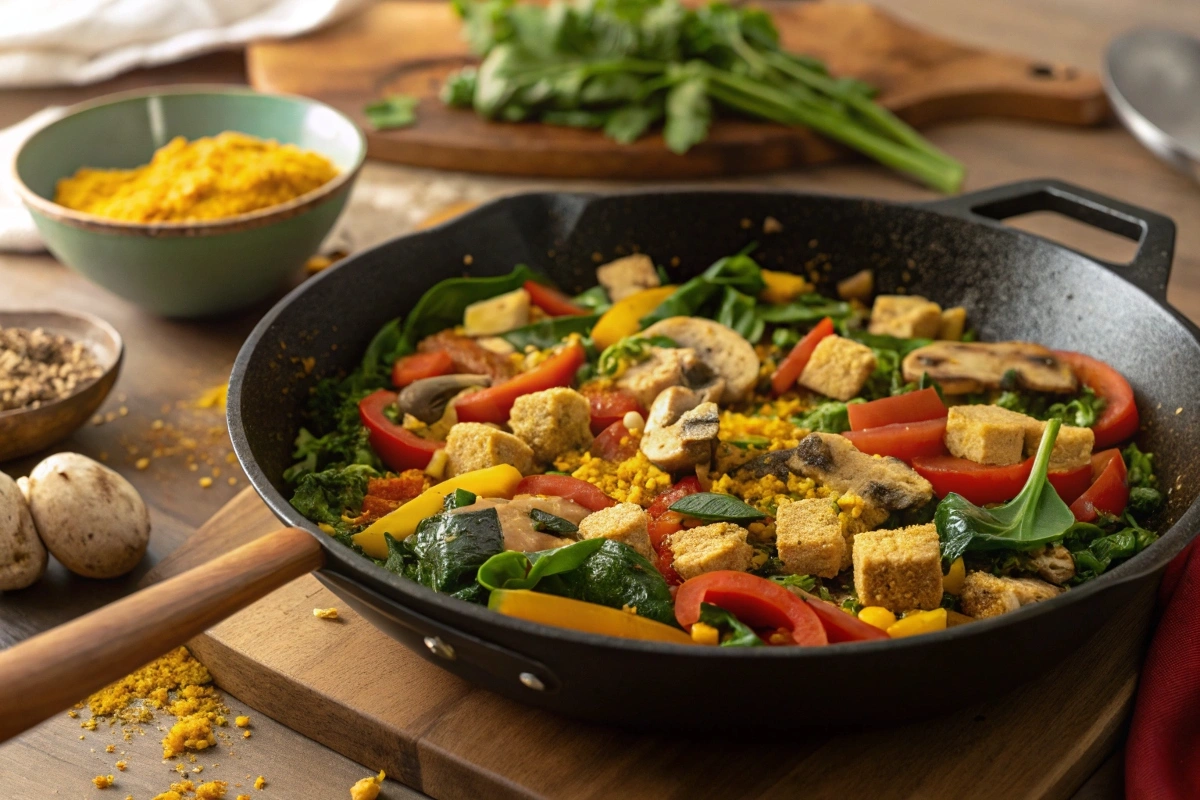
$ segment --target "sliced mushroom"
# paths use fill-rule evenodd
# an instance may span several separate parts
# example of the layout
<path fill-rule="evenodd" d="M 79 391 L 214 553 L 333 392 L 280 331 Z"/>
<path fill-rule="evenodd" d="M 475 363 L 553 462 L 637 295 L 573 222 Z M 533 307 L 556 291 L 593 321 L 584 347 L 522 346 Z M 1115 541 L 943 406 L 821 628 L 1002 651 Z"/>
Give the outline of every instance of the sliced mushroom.
<path fill-rule="evenodd" d="M 716 442 L 719 428 L 719 408 L 714 402 L 705 402 L 685 412 L 671 425 L 646 431 L 641 440 L 640 449 L 652 463 L 666 471 L 677 471 L 708 462 L 711 458 L 713 447 Z"/>
<path fill-rule="evenodd" d="M 432 424 L 441 419 L 450 400 L 466 388 L 488 386 L 492 380 L 486 375 L 453 374 L 422 379 L 414 382 L 400 391 L 397 400 L 398 409 L 404 414 L 409 414 L 427 424 Z"/>
<path fill-rule="evenodd" d="M 649 432 L 675 424 L 683 414 L 706 402 L 714 402 L 723 387 L 723 381 L 719 380 L 703 390 L 696 390 L 681 386 L 670 387 L 659 393 L 648 411 L 644 431 Z"/>
<path fill-rule="evenodd" d="M 1074 577 L 1076 572 L 1074 560 L 1069 550 L 1061 544 L 1055 544 L 1038 549 L 1029 553 L 1029 566 L 1043 579 L 1053 584 L 1061 586 Z"/>
<path fill-rule="evenodd" d="M 938 382 L 944 392 L 950 394 L 966 394 L 1001 388 L 1008 375 L 1013 375 L 1021 388 L 1052 393 L 1073 393 L 1078 388 L 1077 380 L 1069 367 L 1056 357 L 1053 351 L 1035 343 L 1017 342 L 972 343 L 944 341 L 913 350 L 903 361 L 903 373 L 906 381 L 918 381 L 924 373 Z"/>
<path fill-rule="evenodd" d="M 745 398 L 756 382 L 759 368 L 759 360 L 751 344 L 729 327 L 708 319 L 689 317 L 672 317 L 653 324 L 643 332 L 644 336 L 665 336 L 673 340 L 681 347 L 693 349 L 700 360 L 725 382 L 719 401 L 724 404 L 734 403 Z"/>

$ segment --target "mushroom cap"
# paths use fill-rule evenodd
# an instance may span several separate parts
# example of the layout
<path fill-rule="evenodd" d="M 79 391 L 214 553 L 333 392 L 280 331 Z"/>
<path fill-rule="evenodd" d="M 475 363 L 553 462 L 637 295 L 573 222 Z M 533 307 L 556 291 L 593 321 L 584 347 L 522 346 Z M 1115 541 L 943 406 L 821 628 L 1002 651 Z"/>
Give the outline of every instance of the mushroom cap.
<path fill-rule="evenodd" d="M 744 399 L 756 383 L 759 369 L 759 360 L 752 345 L 732 329 L 715 321 L 696 317 L 672 317 L 657 322 L 641 333 L 645 336 L 665 336 L 675 341 L 678 346 L 693 349 L 700 360 L 713 370 L 726 383 L 719 399 L 722 404 L 730 404 Z"/>

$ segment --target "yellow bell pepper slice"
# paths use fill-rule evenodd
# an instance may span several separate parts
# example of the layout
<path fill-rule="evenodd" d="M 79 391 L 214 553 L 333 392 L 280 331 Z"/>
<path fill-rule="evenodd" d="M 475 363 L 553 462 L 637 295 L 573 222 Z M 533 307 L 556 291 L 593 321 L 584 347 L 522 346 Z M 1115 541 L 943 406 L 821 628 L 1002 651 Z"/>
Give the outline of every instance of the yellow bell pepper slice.
<path fill-rule="evenodd" d="M 523 475 L 512 465 L 504 464 L 465 473 L 437 484 L 383 517 L 352 537 L 353 541 L 369 555 L 375 558 L 386 559 L 388 555 L 384 532 L 388 533 L 398 540 L 403 540 L 413 533 L 422 520 L 442 511 L 444 498 L 456 490 L 461 489 L 471 492 L 480 497 L 494 497 L 511 498 Z"/>
<path fill-rule="evenodd" d="M 792 302 L 798 295 L 813 291 L 814 287 L 803 277 L 792 273 L 763 269 L 761 274 L 766 286 L 757 298 L 761 301 L 772 304 L 786 304 Z"/>
<path fill-rule="evenodd" d="M 947 574 L 943 576 L 943 586 L 944 592 L 957 596 L 961 594 L 965 580 L 965 565 L 962 557 L 958 557 L 951 565 Z"/>
<path fill-rule="evenodd" d="M 592 330 L 592 338 L 596 346 L 601 349 L 608 347 L 623 338 L 641 330 L 640 320 L 656 308 L 677 290 L 675 286 L 669 285 L 640 291 L 617 302 L 599 318 Z"/>
<path fill-rule="evenodd" d="M 900 638 L 943 630 L 947 627 L 948 616 L 945 607 L 932 610 L 912 613 L 889 626 L 885 631 L 893 638 Z"/>
<path fill-rule="evenodd" d="M 720 644 L 720 633 L 718 629 L 702 622 L 697 622 L 692 625 L 691 637 L 695 644 L 715 646 Z"/>
<path fill-rule="evenodd" d="M 563 597 L 526 590 L 493 590 L 489 599 L 489 608 L 499 613 L 533 622 L 580 631 L 623 638 L 684 644 L 692 644 L 693 640 L 687 633 L 634 613 Z"/>
<path fill-rule="evenodd" d="M 860 610 L 857 617 L 864 622 L 882 630 L 886 631 L 897 621 L 895 614 L 888 609 L 880 606 L 867 606 Z"/>

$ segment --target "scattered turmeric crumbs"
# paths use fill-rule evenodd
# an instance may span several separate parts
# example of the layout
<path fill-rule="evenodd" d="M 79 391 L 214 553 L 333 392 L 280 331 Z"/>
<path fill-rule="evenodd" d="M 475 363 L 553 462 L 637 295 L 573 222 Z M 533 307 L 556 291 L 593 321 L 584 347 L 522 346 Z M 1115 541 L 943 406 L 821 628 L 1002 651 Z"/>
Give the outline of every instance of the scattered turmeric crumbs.
<path fill-rule="evenodd" d="M 256 790 L 261 790 L 265 788 L 267 784 L 264 777 L 260 775 L 255 780 L 253 785 Z"/>
<path fill-rule="evenodd" d="M 315 618 L 326 619 L 334 620 L 338 619 L 338 611 L 336 607 L 329 608 L 313 608 L 313 614 Z"/>
<path fill-rule="evenodd" d="M 137 223 L 178 222 L 227 218 L 288 202 L 331 181 L 339 171 L 322 155 L 293 146 L 229 131 L 189 142 L 182 137 L 174 138 L 155 153 L 149 164 L 130 170 L 79 169 L 74 176 L 58 181 L 55 202 L 66 207 L 112 219 Z"/>
<path fill-rule="evenodd" d="M 381 769 L 377 776 L 364 778 L 355 783 L 350 789 L 351 800 L 376 800 L 380 792 L 380 785 L 387 775 Z"/>
<path fill-rule="evenodd" d="M 86 702 L 94 717 L 106 717 L 125 722 L 146 722 L 153 717 L 147 708 L 166 708 L 169 701 L 169 692 L 189 687 L 198 687 L 211 682 L 211 676 L 206 668 L 190 655 L 186 649 L 181 647 L 174 650 L 89 697 Z M 134 705 L 140 701 L 142 706 Z"/>
<path fill-rule="evenodd" d="M 114 776 L 110 774 L 111 775 L 97 775 L 92 781 L 95 786 L 99 789 L 106 789 L 112 786 L 114 782 Z"/>
<path fill-rule="evenodd" d="M 105 751 L 107 753 L 111 753 L 115 752 L 115 745 L 111 744 L 107 745 L 106 744 Z"/>
<path fill-rule="evenodd" d="M 249 726 L 250 722 L 250 718 L 247 716 L 237 716 L 235 719 L 235 726 L 239 728 L 245 728 Z"/>
<path fill-rule="evenodd" d="M 225 781 L 215 780 L 200 785 L 195 789 L 196 795 L 196 800 L 220 800 L 225 796 L 227 789 L 227 784 Z"/>
<path fill-rule="evenodd" d="M 115 767 L 120 771 L 125 771 L 127 767 L 127 762 L 123 760 L 116 761 Z"/>

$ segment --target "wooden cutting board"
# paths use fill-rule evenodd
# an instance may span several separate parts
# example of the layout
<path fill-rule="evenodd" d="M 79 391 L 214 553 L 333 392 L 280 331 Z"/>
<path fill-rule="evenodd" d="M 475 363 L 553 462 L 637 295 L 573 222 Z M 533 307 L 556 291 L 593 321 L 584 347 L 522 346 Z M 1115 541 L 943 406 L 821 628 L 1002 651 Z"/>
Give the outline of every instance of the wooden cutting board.
<path fill-rule="evenodd" d="M 796 735 L 728 738 L 641 734 L 584 724 L 520 705 L 470 685 L 426 662 L 358 617 L 310 575 L 279 590 L 188 643 L 221 687 L 252 707 L 372 769 L 379 769 L 434 798 L 617 797 L 629 800 L 672 798 L 997 798 L 1067 798 L 1111 749 L 1131 707 L 1152 592 L 1145 593 L 1069 660 L 1039 680 L 1000 699 L 922 723 L 887 730 L 823 734 L 819 720 L 796 720 Z M 246 489 L 151 574 L 152 579 L 164 578 L 271 531 L 279 524 L 257 496 Z M 313 607 L 339 607 L 339 621 L 314 619 Z M 770 697 L 763 697 L 762 715 L 771 715 Z M 953 665 L 930 664 L 929 669 L 953 669 Z M 669 676 L 646 677 L 669 685 Z"/>
<path fill-rule="evenodd" d="M 843 152 L 809 131 L 764 123 L 728 120 L 714 124 L 710 139 L 681 157 L 668 152 L 657 133 L 624 147 L 596 132 L 531 124 L 488 123 L 466 110 L 446 108 L 436 97 L 445 74 L 473 61 L 449 4 L 406 0 L 384 0 L 331 28 L 297 39 L 256 43 L 247 49 L 248 79 L 259 90 L 312 96 L 345 112 L 367 131 L 369 154 L 375 158 L 424 167 L 527 176 L 645 179 L 695 178 L 769 171 L 831 160 Z M 918 127 L 962 117 L 1006 116 L 1080 125 L 1092 125 L 1108 117 L 1108 108 L 1099 78 L 1076 69 L 967 47 L 917 30 L 868 5 L 818 2 L 768 3 L 786 47 L 824 59 L 835 74 L 858 77 L 879 88 L 881 102 Z M 361 111 L 367 103 L 397 92 L 421 97 L 416 126 L 382 133 L 371 130 Z"/>

